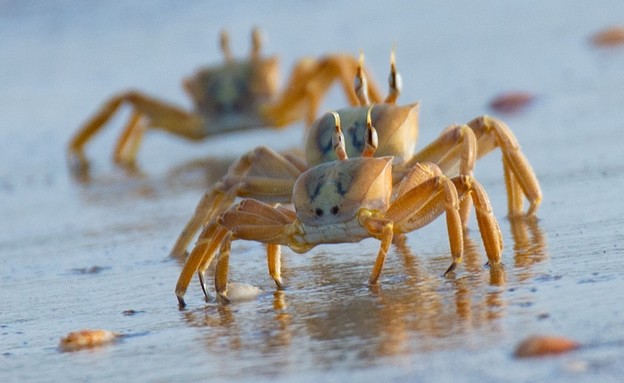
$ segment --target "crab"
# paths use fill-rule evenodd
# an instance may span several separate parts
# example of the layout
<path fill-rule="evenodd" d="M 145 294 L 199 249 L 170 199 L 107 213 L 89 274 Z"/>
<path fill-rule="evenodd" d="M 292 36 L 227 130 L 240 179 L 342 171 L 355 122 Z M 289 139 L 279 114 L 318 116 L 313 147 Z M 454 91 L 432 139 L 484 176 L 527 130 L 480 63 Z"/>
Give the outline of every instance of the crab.
<path fill-rule="evenodd" d="M 386 255 L 394 237 L 419 229 L 445 213 L 452 261 L 445 274 L 451 272 L 461 262 L 463 251 L 463 233 L 459 202 L 470 198 L 474 204 L 478 225 L 490 266 L 501 264 L 502 236 L 485 190 L 472 176 L 464 175 L 448 178 L 435 163 L 418 163 L 411 167 L 397 185 L 393 181 L 393 156 L 372 157 L 378 147 L 378 137 L 371 121 L 372 106 L 367 111 L 363 150 L 359 157 L 348 158 L 339 114 L 331 111 L 335 124 L 332 136 L 332 149 L 337 159 L 317 165 L 303 172 L 297 177 L 292 190 L 293 211 L 280 205 L 275 207 L 255 199 L 246 198 L 229 208 L 205 228 L 181 273 L 179 283 L 198 268 L 194 262 L 210 263 L 219 248 L 215 276 L 215 288 L 218 300 L 223 303 L 229 302 L 227 295 L 228 263 L 232 241 L 239 239 L 257 241 L 267 244 L 267 256 L 270 274 L 279 288 L 283 288 L 279 260 L 280 246 L 287 246 L 297 253 L 304 253 L 320 244 L 358 242 L 366 238 L 377 238 L 381 243 L 368 283 L 374 285 L 378 283 Z M 178 285 L 176 291 L 180 305 L 184 306 L 184 286 Z"/>
<path fill-rule="evenodd" d="M 116 164 L 134 166 L 142 137 L 146 129 L 161 129 L 180 137 L 194 141 L 198 141 L 213 136 L 239 130 L 263 127 L 279 128 L 303 120 L 310 124 L 314 120 L 323 97 L 335 80 L 341 83 L 349 103 L 353 105 L 358 102 L 351 85 L 353 76 L 358 64 L 357 59 L 347 54 L 332 54 L 317 59 L 309 58 L 302 59 L 294 66 L 289 81 L 278 94 L 278 76 L 279 62 L 276 56 L 265 57 L 261 56 L 262 38 L 258 28 L 252 30 L 252 47 L 249 59 L 235 60 L 231 52 L 227 32 L 221 32 L 220 43 L 225 59 L 223 64 L 201 69 L 183 82 L 184 88 L 194 103 L 194 111 L 188 111 L 163 101 L 158 100 L 139 91 L 126 91 L 113 96 L 71 138 L 68 148 L 68 156 L 71 169 L 79 173 L 88 169 L 89 162 L 84 153 L 85 145 L 108 121 L 122 105 L 129 105 L 132 109 L 131 116 L 119 138 L 114 150 L 113 159 Z M 374 84 L 369 84 L 368 89 L 373 100 L 380 101 L 379 93 Z"/>
<path fill-rule="evenodd" d="M 452 125 L 446 128 L 437 139 L 418 152 L 414 153 L 418 132 L 419 102 L 400 106 L 395 104 L 402 87 L 401 77 L 396 68 L 394 49 L 390 61 L 389 92 L 383 103 L 371 106 L 367 92 L 367 77 L 363 69 L 363 58 L 361 54 L 354 89 L 361 105 L 344 108 L 337 111 L 345 128 L 345 147 L 349 157 L 359 156 L 364 148 L 364 132 L 368 111 L 379 135 L 379 146 L 376 151 L 376 156 L 393 156 L 393 184 L 398 185 L 416 164 L 422 162 L 434 162 L 446 176 L 472 175 L 475 161 L 498 147 L 501 151 L 508 199 L 508 212 L 510 217 L 523 215 L 523 196 L 531 203 L 525 215 L 534 215 L 542 198 L 539 183 L 531 166 L 522 152 L 512 131 L 500 120 L 487 116 L 478 117 L 464 125 Z M 305 157 L 289 153 L 280 154 L 263 145 L 242 156 L 231 165 L 226 175 L 209 189 L 200 200 L 192 216 L 178 237 L 171 251 L 173 257 L 184 257 L 187 248 L 198 231 L 231 205 L 237 197 L 250 197 L 270 203 L 291 203 L 293 186 L 299 174 L 311 167 L 338 158 L 332 148 L 331 138 L 334 130 L 333 113 L 327 113 L 308 128 L 305 143 Z M 470 207 L 470 199 L 464 199 L 461 209 L 462 223 L 466 229 Z"/>

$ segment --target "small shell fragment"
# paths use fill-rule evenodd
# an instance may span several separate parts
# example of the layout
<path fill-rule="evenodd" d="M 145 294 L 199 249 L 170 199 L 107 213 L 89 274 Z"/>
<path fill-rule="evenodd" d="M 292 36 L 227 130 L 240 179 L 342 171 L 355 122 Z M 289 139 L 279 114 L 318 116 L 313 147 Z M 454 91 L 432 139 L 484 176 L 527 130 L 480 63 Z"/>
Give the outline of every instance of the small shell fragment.
<path fill-rule="evenodd" d="M 523 109 L 527 107 L 534 101 L 535 97 L 534 95 L 526 92 L 516 91 L 514 92 L 509 92 L 501 94 L 493 98 L 489 104 L 490 108 L 495 111 L 508 114 L 519 112 Z"/>
<path fill-rule="evenodd" d="M 227 286 L 228 298 L 235 301 L 254 300 L 259 294 L 263 293 L 261 289 L 255 286 L 243 283 L 229 282 Z"/>
<path fill-rule="evenodd" d="M 591 41 L 595 46 L 602 47 L 612 47 L 620 45 L 624 45 L 624 26 L 615 26 L 603 30 L 597 33 L 592 36 Z"/>
<path fill-rule="evenodd" d="M 555 336 L 531 336 L 520 343 L 515 351 L 514 356 L 518 358 L 534 357 L 558 354 L 570 351 L 579 348 L 581 345 L 577 342 L 567 338 Z"/>
<path fill-rule="evenodd" d="M 105 330 L 93 330 L 87 329 L 74 332 L 71 332 L 60 340 L 59 349 L 64 352 L 73 351 L 101 346 L 111 342 L 120 337 L 120 334 Z"/>

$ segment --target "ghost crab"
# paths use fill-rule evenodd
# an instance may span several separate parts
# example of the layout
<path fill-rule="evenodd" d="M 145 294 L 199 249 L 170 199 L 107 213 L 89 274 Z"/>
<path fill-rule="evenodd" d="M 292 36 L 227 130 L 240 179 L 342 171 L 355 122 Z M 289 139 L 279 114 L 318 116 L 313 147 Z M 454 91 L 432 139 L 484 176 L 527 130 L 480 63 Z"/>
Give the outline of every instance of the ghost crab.
<path fill-rule="evenodd" d="M 292 191 L 293 210 L 279 206 L 275 207 L 255 199 L 245 199 L 229 208 L 206 226 L 182 271 L 179 282 L 197 269 L 194 259 L 209 264 L 219 248 L 215 276 L 215 289 L 219 300 L 224 303 L 230 302 L 227 296 L 227 278 L 231 241 L 238 239 L 258 241 L 267 244 L 267 256 L 270 273 L 278 287 L 282 287 L 279 256 L 280 246 L 287 246 L 296 252 L 304 253 L 320 244 L 355 242 L 371 237 L 380 240 L 381 244 L 369 280 L 370 285 L 377 284 L 393 237 L 416 230 L 428 224 L 445 212 L 452 260 L 446 273 L 452 271 L 461 262 L 463 251 L 463 233 L 459 202 L 468 198 L 474 202 L 477 220 L 490 265 L 499 265 L 502 248 L 502 236 L 485 191 L 475 179 L 467 174 L 448 179 L 434 163 L 419 163 L 410 168 L 398 184 L 393 186 L 393 156 L 372 157 L 378 147 L 378 137 L 371 121 L 371 108 L 367 110 L 364 148 L 360 157 L 348 158 L 339 113 L 332 112 L 335 123 L 332 139 L 332 148 L 337 159 L 313 167 L 301 173 L 295 182 Z M 176 291 L 180 305 L 184 306 L 184 286 L 179 285 Z M 204 292 L 208 298 L 203 281 Z"/>
<path fill-rule="evenodd" d="M 230 50 L 228 34 L 222 31 L 220 39 L 225 60 L 223 64 L 201 69 L 193 76 L 184 81 L 184 88 L 194 103 L 194 110 L 190 112 L 137 91 L 122 92 L 109 99 L 94 116 L 76 132 L 69 143 L 68 152 L 70 167 L 78 174 L 88 169 L 88 161 L 84 153 L 84 146 L 107 122 L 122 105 L 129 105 L 132 109 L 132 114 L 117 142 L 113 156 L 114 162 L 120 165 L 134 165 L 141 140 L 146 129 L 160 129 L 189 140 L 198 141 L 214 135 L 239 130 L 262 127 L 282 127 L 304 119 L 309 124 L 313 122 L 322 98 L 336 79 L 341 83 L 349 102 L 353 105 L 357 104 L 357 99 L 352 89 L 351 83 L 358 63 L 354 57 L 344 54 L 332 54 L 318 59 L 306 58 L 299 61 L 293 69 L 289 81 L 278 94 L 278 60 L 276 56 L 265 57 L 261 55 L 261 33 L 257 28 L 252 31 L 252 46 L 250 58 L 241 60 L 234 59 Z M 373 84 L 369 84 L 368 89 L 375 101 L 380 100 L 379 93 Z"/>
<path fill-rule="evenodd" d="M 521 151 L 517 141 L 510 129 L 500 120 L 486 116 L 477 117 L 465 125 L 452 125 L 445 129 L 439 137 L 419 152 L 414 153 L 418 132 L 418 102 L 398 107 L 395 103 L 401 91 L 401 78 L 396 68 L 394 51 L 392 51 L 389 81 L 390 92 L 383 103 L 374 105 L 370 111 L 372 122 L 379 134 L 379 145 L 376 156 L 393 156 L 393 183 L 397 185 L 418 162 L 433 162 L 448 176 L 465 175 L 472 176 L 475 161 L 499 146 L 502 153 L 510 216 L 523 215 L 523 195 L 531 203 L 526 215 L 534 214 L 541 200 L 541 191 L 536 177 L 529 163 Z M 308 129 L 305 145 L 305 158 L 289 153 L 281 154 L 262 146 L 242 156 L 229 168 L 228 173 L 207 192 L 198 203 L 194 213 L 179 236 L 171 252 L 173 257 L 182 257 L 196 233 L 235 201 L 235 197 L 249 197 L 272 203 L 290 203 L 292 199 L 292 188 L 297 177 L 308 168 L 338 158 L 332 148 L 332 136 L 334 129 L 334 117 L 328 112 Z M 366 124 L 366 116 L 370 106 L 367 78 L 362 68 L 363 57 L 361 55 L 355 81 L 355 89 L 360 105 L 338 110 L 345 133 L 345 146 L 349 157 L 359 156 L 363 150 Z M 470 208 L 470 199 L 465 199 L 461 207 L 462 223 L 466 224 Z"/>

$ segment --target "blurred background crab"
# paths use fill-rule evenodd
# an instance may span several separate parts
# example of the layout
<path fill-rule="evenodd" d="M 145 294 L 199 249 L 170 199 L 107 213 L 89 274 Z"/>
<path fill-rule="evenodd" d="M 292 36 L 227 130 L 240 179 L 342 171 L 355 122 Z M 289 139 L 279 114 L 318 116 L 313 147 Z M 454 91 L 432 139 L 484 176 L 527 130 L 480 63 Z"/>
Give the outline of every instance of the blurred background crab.
<path fill-rule="evenodd" d="M 375 238 L 382 241 L 368 283 L 372 285 L 377 284 L 393 237 L 419 229 L 445 212 L 452 260 L 445 274 L 455 269 L 462 259 L 463 249 L 463 230 L 460 215 L 460 201 L 469 199 L 473 201 L 482 239 L 490 265 L 495 268 L 501 262 L 502 236 L 485 191 L 473 177 L 466 175 L 449 178 L 433 163 L 415 163 L 395 186 L 393 171 L 393 156 L 372 157 L 378 146 L 377 134 L 371 122 L 372 107 L 368 106 L 363 141 L 364 148 L 359 157 L 348 158 L 339 113 L 331 112 L 334 122 L 331 147 L 337 159 L 317 165 L 303 172 L 297 177 L 292 190 L 293 210 L 279 206 L 275 207 L 255 199 L 245 199 L 228 209 L 206 227 L 181 272 L 176 291 L 180 306 L 185 306 L 183 297 L 191 275 L 197 270 L 196 262 L 209 265 L 219 248 L 215 276 L 215 287 L 219 301 L 227 304 L 227 277 L 231 242 L 236 239 L 252 240 L 267 244 L 267 258 L 270 274 L 279 288 L 283 287 L 280 268 L 280 246 L 284 245 L 301 254 L 320 244 L 358 242 L 366 238 Z M 204 281 L 200 278 L 205 297 L 209 300 Z"/>
<path fill-rule="evenodd" d="M 542 196 L 539 183 L 527 159 L 523 154 L 513 133 L 503 121 L 487 116 L 478 117 L 464 125 L 452 125 L 446 128 L 437 139 L 415 154 L 415 148 L 418 136 L 418 123 L 419 103 L 414 103 L 401 106 L 395 104 L 401 90 L 401 78 L 396 68 L 394 50 L 392 51 L 389 78 L 389 92 L 384 102 L 371 107 L 367 91 L 370 87 L 362 65 L 357 69 L 354 89 L 360 105 L 337 110 L 344 131 L 346 152 L 349 157 L 360 156 L 364 150 L 367 112 L 379 135 L 379 141 L 375 156 L 393 156 L 393 182 L 395 186 L 404 180 L 417 163 L 434 162 L 447 177 L 472 176 L 475 161 L 498 147 L 501 151 L 508 199 L 508 216 L 534 215 L 541 201 Z M 237 197 L 253 198 L 269 203 L 291 203 L 294 183 L 301 173 L 313 166 L 337 159 L 331 143 L 335 128 L 333 113 L 327 113 L 307 129 L 304 156 L 288 153 L 278 153 L 263 145 L 242 156 L 231 165 L 226 175 L 208 190 L 200 200 L 193 214 L 179 236 L 171 251 L 173 257 L 184 257 L 187 248 L 198 231 L 231 205 Z M 466 228 L 472 200 L 466 197 L 461 203 L 462 225 Z M 525 196 L 530 204 L 527 212 L 522 211 Z M 199 268 L 201 275 L 207 264 Z"/>
<path fill-rule="evenodd" d="M 78 173 L 86 171 L 89 163 L 84 153 L 84 146 L 108 121 L 122 105 L 129 105 L 133 111 L 114 148 L 113 159 L 117 165 L 134 166 L 143 134 L 148 129 L 160 129 L 186 139 L 197 141 L 216 135 L 239 130 L 263 127 L 279 128 L 304 119 L 309 124 L 313 122 L 323 97 L 336 80 L 341 84 L 349 103 L 354 105 L 358 102 L 352 86 L 352 80 L 358 64 L 357 59 L 345 54 L 333 54 L 318 58 L 305 58 L 296 63 L 288 80 L 282 91 L 278 91 L 278 79 L 279 62 L 276 56 L 261 56 L 262 41 L 260 29 L 255 28 L 252 32 L 252 46 L 249 59 L 235 59 L 230 50 L 228 33 L 222 32 L 220 38 L 221 48 L 225 58 L 225 63 L 201 69 L 183 82 L 184 88 L 194 103 L 194 110 L 188 111 L 138 91 L 126 91 L 113 96 L 72 136 L 68 148 L 68 157 L 71 169 Z M 380 101 L 379 90 L 370 83 L 367 90 L 374 101 Z"/>

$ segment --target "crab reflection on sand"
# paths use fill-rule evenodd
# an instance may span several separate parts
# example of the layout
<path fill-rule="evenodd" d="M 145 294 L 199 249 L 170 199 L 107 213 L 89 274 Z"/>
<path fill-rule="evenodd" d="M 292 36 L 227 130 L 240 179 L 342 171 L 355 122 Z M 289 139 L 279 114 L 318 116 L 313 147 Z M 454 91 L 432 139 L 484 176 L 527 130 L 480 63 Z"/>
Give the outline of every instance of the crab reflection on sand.
<path fill-rule="evenodd" d="M 548 258 L 544 234 L 535 219 L 514 219 L 510 221 L 514 235 L 514 257 L 502 267 L 491 268 L 485 274 L 480 246 L 467 236 L 465 243 L 465 264 L 466 272 L 441 278 L 435 270 L 445 262 L 445 258 L 425 259 L 412 253 L 408 244 L 398 240 L 392 250 L 384 284 L 367 288 L 354 270 L 364 270 L 363 266 L 346 261 L 328 266 L 324 261 L 330 254 L 306 259 L 312 261 L 287 272 L 300 280 L 292 290 L 277 291 L 254 302 L 242 302 L 232 305 L 207 304 L 203 307 L 180 312 L 187 325 L 202 329 L 200 339 L 208 351 L 221 349 L 224 345 L 243 355 L 254 352 L 273 357 L 278 366 L 287 365 L 301 347 L 326 350 L 312 353 L 316 364 L 329 367 L 336 361 L 331 358 L 348 349 L 357 349 L 357 364 L 374 364 L 383 356 L 398 356 L 418 352 L 432 351 L 437 348 L 458 346 L 455 335 L 482 328 L 494 335 L 501 331 L 500 320 L 508 313 L 509 299 L 507 287 L 507 279 L 518 289 L 534 277 L 535 267 Z M 330 284 L 332 289 L 323 289 L 318 283 Z M 247 309 L 254 312 L 253 318 L 245 316 Z M 268 299 L 273 301 L 272 308 L 266 304 Z M 310 338 L 312 343 L 301 340 Z M 267 306 L 259 310 L 258 305 Z"/>

